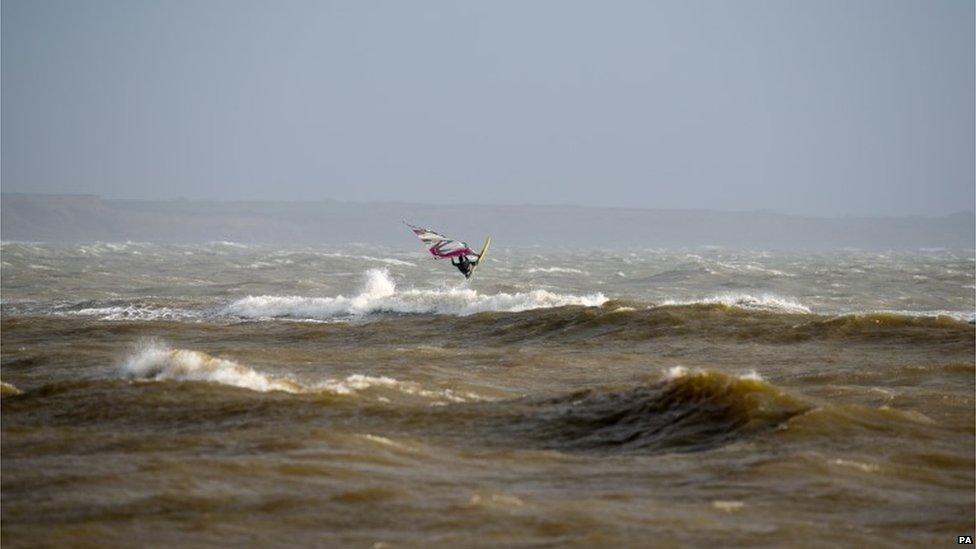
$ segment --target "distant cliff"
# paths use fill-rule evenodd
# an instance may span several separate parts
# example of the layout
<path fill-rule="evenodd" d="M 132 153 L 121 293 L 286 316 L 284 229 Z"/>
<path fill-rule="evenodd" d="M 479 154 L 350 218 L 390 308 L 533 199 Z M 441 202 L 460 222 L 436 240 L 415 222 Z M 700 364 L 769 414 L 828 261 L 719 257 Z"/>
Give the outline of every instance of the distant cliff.
<path fill-rule="evenodd" d="M 374 243 L 396 245 L 410 242 L 409 233 L 400 226 L 401 218 L 474 241 L 490 233 L 498 244 L 507 246 L 664 247 L 714 246 L 783 249 L 863 248 L 867 249 L 974 248 L 976 244 L 976 219 L 971 211 L 943 217 L 859 218 L 811 218 L 764 212 L 728 212 L 697 210 L 659 210 L 565 206 L 501 206 L 467 205 L 444 206 L 395 203 L 293 202 L 236 202 L 115 200 L 86 195 L 3 194 L 0 198 L 0 237 L 4 240 L 53 241 L 118 241 L 193 242 L 225 240 L 249 243 L 314 244 Z"/>

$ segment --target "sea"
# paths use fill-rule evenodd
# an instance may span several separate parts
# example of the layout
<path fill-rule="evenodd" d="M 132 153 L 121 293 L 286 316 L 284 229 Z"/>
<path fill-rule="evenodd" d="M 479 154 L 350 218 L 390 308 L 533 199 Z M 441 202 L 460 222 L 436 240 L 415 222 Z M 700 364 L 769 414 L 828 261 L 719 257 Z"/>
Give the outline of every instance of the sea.
<path fill-rule="evenodd" d="M 787 251 L 716 248 L 638 249 L 508 248 L 498 241 L 470 281 L 416 245 L 275 246 L 220 242 L 190 245 L 108 242 L 73 244 L 4 242 L 0 254 L 0 407 L 0 541 L 5 547 L 66 546 L 593 547 L 950 545 L 976 530 L 976 359 L 974 250 Z"/>

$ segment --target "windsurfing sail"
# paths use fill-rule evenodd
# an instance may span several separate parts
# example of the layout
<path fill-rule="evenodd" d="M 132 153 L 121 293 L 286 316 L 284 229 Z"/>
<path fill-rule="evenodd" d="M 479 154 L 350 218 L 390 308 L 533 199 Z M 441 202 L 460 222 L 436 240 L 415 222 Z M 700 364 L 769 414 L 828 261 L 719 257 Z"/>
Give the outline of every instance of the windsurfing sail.
<path fill-rule="evenodd" d="M 424 244 L 428 250 L 436 259 L 457 258 L 464 256 L 471 258 L 473 262 L 479 257 L 478 253 L 471 249 L 467 243 L 449 238 L 429 229 L 414 226 L 404 222 Z"/>
<path fill-rule="evenodd" d="M 452 263 L 466 278 L 470 278 L 490 245 L 490 236 L 480 252 L 474 252 L 467 243 L 449 238 L 432 230 L 411 225 L 403 221 L 424 244 L 435 259 L 441 259 L 450 258 Z"/>

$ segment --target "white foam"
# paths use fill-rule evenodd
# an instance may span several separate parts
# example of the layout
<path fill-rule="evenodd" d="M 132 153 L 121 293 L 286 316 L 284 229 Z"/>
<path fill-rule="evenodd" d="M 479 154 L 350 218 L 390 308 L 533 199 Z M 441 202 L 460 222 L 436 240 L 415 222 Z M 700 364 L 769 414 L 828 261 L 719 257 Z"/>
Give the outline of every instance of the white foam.
<path fill-rule="evenodd" d="M 709 304 L 719 304 L 749 310 L 757 310 L 798 314 L 812 314 L 811 309 L 794 299 L 768 294 L 761 294 L 757 296 L 743 293 L 726 293 L 695 300 L 667 300 L 660 304 L 665 306 L 682 305 Z"/>
<path fill-rule="evenodd" d="M 479 507 L 499 508 L 508 511 L 514 508 L 525 506 L 525 502 L 521 499 L 515 496 L 503 494 L 487 494 L 483 495 L 476 493 L 471 496 L 468 506 Z"/>
<path fill-rule="evenodd" d="M 333 258 L 359 259 L 372 262 L 400 266 L 416 266 L 416 264 L 407 261 L 391 258 L 377 257 L 365 255 L 355 255 L 339 253 L 318 253 L 314 255 Z"/>
<path fill-rule="evenodd" d="M 528 273 L 559 273 L 582 274 L 587 274 L 583 270 L 572 268 L 551 267 L 549 268 L 532 268 L 528 269 Z"/>
<path fill-rule="evenodd" d="M 313 391 L 326 391 L 338 394 L 346 395 L 358 393 L 373 388 L 379 388 L 395 390 L 405 394 L 412 395 L 434 400 L 444 400 L 452 402 L 465 402 L 471 400 L 482 400 L 479 396 L 470 392 L 460 392 L 449 389 L 440 389 L 434 390 L 426 389 L 416 383 L 398 380 L 385 376 L 372 376 L 360 374 L 354 374 L 342 379 L 332 379 L 310 386 Z"/>
<path fill-rule="evenodd" d="M 706 373 L 705 371 L 699 369 L 691 370 L 683 366 L 672 366 L 664 374 L 664 379 L 669 381 L 689 376 L 694 376 Z M 765 381 L 759 373 L 754 370 L 751 370 L 743 374 L 736 376 L 734 376 L 741 380 L 756 381 Z"/>
<path fill-rule="evenodd" d="M 105 253 L 121 253 L 123 252 L 138 255 L 142 255 L 136 248 L 142 248 L 151 247 L 152 244 L 144 242 L 127 241 L 123 242 L 110 242 L 97 241 L 85 244 L 78 244 L 74 249 L 80 254 L 98 257 Z"/>
<path fill-rule="evenodd" d="M 271 376 L 231 360 L 214 357 L 203 352 L 185 349 L 172 349 L 153 340 L 146 342 L 122 363 L 121 370 L 126 376 L 139 379 L 161 381 L 165 380 L 210 382 L 262 392 L 279 391 L 290 393 L 328 393 L 338 395 L 354 395 L 370 389 L 385 389 L 433 401 L 433 405 L 449 402 L 464 402 L 484 399 L 475 393 L 448 389 L 427 389 L 417 383 L 381 376 L 354 374 L 341 378 L 332 378 L 313 383 L 303 383 L 283 377 Z M 376 400 L 390 401 L 381 395 Z"/>
<path fill-rule="evenodd" d="M 245 249 L 250 247 L 246 244 L 230 241 L 222 241 L 211 241 L 207 243 L 208 246 L 213 247 L 222 247 L 240 249 Z"/>
<path fill-rule="evenodd" d="M 778 270 L 764 267 L 751 263 L 740 263 L 736 264 L 717 261 L 715 264 L 726 269 L 739 272 L 756 272 L 779 277 L 793 277 L 794 275 Z"/>
<path fill-rule="evenodd" d="M 358 434 L 357 436 L 361 438 L 381 445 L 403 450 L 413 450 L 409 446 L 378 435 L 366 434 Z"/>
<path fill-rule="evenodd" d="M 761 375 L 755 370 L 751 370 L 743 374 L 739 375 L 738 378 L 743 380 L 760 381 L 764 381 Z"/>
<path fill-rule="evenodd" d="M 685 376 L 690 372 L 687 368 L 683 366 L 673 366 L 666 371 L 664 377 L 668 380 L 672 380 L 680 378 Z"/>
<path fill-rule="evenodd" d="M 734 501 L 714 500 L 711 505 L 716 509 L 723 511 L 727 513 L 731 513 L 739 511 L 743 509 L 745 505 L 745 503 L 741 501 Z"/>
<path fill-rule="evenodd" d="M 184 320 L 190 318 L 197 318 L 201 317 L 201 312 L 165 307 L 148 307 L 133 305 L 125 306 L 95 307 L 63 312 L 62 314 L 74 316 L 84 316 L 97 317 L 101 320 L 114 321 L 125 321 Z"/>
<path fill-rule="evenodd" d="M 831 460 L 831 463 L 836 465 L 858 469 L 864 472 L 871 473 L 877 472 L 881 469 L 877 464 L 861 462 L 853 460 L 838 459 Z"/>
<path fill-rule="evenodd" d="M 870 315 L 892 315 L 917 318 L 932 318 L 947 317 L 959 321 L 970 323 L 976 322 L 976 312 L 940 310 L 923 310 L 919 311 L 907 310 L 880 309 L 876 310 L 865 310 L 861 311 L 840 313 L 834 316 L 834 318 L 857 318 Z"/>
<path fill-rule="evenodd" d="M 154 342 L 149 342 L 125 361 L 122 366 L 123 372 L 132 377 L 144 379 L 161 380 L 202 381 L 213 382 L 262 392 L 273 391 L 283 391 L 292 393 L 303 392 L 303 386 L 289 380 L 274 379 L 233 361 L 214 357 L 202 352 L 183 349 L 171 349 Z"/>
<path fill-rule="evenodd" d="M 397 290 L 395 284 L 385 269 L 369 269 L 362 293 L 351 297 L 251 296 L 235 301 L 225 308 L 224 313 L 245 318 L 303 318 L 325 320 L 337 317 L 366 315 L 372 313 L 387 312 L 419 314 L 423 313 L 434 314 L 467 315 L 488 311 L 518 312 L 524 310 L 572 305 L 599 306 L 608 300 L 601 292 L 583 296 L 555 293 L 543 290 L 513 293 L 482 294 L 468 287 L 457 287 L 441 289 L 419 289 Z"/>

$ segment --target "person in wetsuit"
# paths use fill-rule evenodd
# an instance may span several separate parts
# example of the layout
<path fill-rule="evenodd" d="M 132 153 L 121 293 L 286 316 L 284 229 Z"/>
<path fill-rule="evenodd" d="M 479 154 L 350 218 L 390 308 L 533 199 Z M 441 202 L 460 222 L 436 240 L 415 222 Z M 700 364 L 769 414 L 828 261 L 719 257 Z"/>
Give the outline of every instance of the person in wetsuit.
<path fill-rule="evenodd" d="M 465 255 L 461 255 L 457 257 L 456 263 L 452 258 L 451 264 L 458 268 L 461 273 L 467 278 L 469 278 L 471 274 L 471 270 L 473 265 L 471 261 Z"/>

